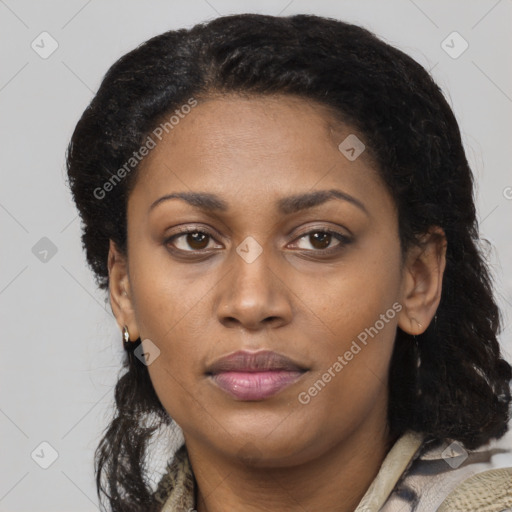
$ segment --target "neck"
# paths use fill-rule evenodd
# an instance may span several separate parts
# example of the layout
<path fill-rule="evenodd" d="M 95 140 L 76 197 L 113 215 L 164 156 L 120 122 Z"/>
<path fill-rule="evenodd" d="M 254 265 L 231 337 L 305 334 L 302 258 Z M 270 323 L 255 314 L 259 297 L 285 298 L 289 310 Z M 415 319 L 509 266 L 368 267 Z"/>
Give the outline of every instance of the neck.
<path fill-rule="evenodd" d="M 295 466 L 279 467 L 255 467 L 232 460 L 197 444 L 192 440 L 187 439 L 187 447 L 197 484 L 197 512 L 224 512 L 228 510 L 243 510 L 249 512 L 256 512 L 272 510 L 286 510 L 291 512 L 309 510 L 321 510 L 325 512 L 353 512 L 378 472 L 381 464 L 391 446 L 391 442 L 386 428 L 374 431 L 368 429 L 358 428 L 349 436 L 314 459 Z"/>

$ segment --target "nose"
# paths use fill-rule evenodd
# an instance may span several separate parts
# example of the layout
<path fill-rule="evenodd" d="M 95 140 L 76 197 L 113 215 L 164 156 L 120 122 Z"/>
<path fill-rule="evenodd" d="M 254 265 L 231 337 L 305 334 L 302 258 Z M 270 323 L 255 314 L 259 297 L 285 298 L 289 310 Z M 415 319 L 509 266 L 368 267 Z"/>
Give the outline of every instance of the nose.
<path fill-rule="evenodd" d="M 271 261 L 269 251 L 264 250 L 254 261 L 244 259 L 237 252 L 230 256 L 231 261 L 227 263 L 231 269 L 218 287 L 217 308 L 218 320 L 226 327 L 241 327 L 245 329 L 254 331 L 271 327 L 280 327 L 290 322 L 292 315 L 292 306 L 290 302 L 291 291 L 279 276 L 280 272 L 275 261 Z"/>

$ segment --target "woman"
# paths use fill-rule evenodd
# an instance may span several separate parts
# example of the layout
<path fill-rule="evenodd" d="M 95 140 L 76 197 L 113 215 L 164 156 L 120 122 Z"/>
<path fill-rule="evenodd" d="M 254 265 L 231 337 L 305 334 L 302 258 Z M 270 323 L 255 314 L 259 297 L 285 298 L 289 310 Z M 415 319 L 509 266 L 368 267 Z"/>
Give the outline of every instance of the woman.
<path fill-rule="evenodd" d="M 77 125 L 67 152 L 70 186 L 83 222 L 83 244 L 100 288 L 109 290 L 112 310 L 123 333 L 127 370 L 116 385 L 116 413 L 96 452 L 97 491 L 113 511 L 175 511 L 290 510 L 359 511 L 501 510 L 512 506 L 512 468 L 495 469 L 488 443 L 504 435 L 509 417 L 511 366 L 501 358 L 498 340 L 500 318 L 485 260 L 479 251 L 472 178 L 453 113 L 431 76 L 415 61 L 362 28 L 332 19 L 303 15 L 281 18 L 247 13 L 156 36 L 115 62 Z M 169 440 L 178 431 L 184 438 L 155 489 L 151 485 L 151 439 L 163 427 Z"/>

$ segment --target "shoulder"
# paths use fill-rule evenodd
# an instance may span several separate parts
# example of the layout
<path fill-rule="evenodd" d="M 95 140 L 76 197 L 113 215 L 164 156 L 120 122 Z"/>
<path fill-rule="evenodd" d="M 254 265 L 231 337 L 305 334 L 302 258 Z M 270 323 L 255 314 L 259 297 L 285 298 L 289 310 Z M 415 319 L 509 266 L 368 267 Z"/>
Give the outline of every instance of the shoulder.
<path fill-rule="evenodd" d="M 444 512 L 502 512 L 512 508 L 512 469 L 510 465 L 512 458 L 512 452 L 509 447 L 500 446 L 498 442 L 492 442 L 476 450 L 467 450 L 456 441 L 448 442 L 430 440 L 424 442 L 421 448 L 404 472 L 381 510 L 383 512 Z"/>
<path fill-rule="evenodd" d="M 457 486 L 443 502 L 436 512 L 467 512 L 471 511 L 502 512 L 508 509 L 512 511 L 512 468 L 501 468 L 484 471 L 464 480 L 462 483 Z"/>

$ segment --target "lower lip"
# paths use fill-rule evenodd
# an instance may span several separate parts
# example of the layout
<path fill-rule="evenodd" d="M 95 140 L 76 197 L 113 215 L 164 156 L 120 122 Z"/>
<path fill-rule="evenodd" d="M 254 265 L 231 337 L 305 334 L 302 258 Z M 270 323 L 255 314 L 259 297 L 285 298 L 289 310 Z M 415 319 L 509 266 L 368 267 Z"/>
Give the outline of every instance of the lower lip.
<path fill-rule="evenodd" d="M 212 380 L 222 389 L 234 397 L 240 400 L 262 400 L 271 397 L 298 380 L 303 374 L 303 372 L 295 371 L 275 370 L 277 371 L 249 372 L 236 372 L 234 371 L 224 372 L 211 376 Z"/>

